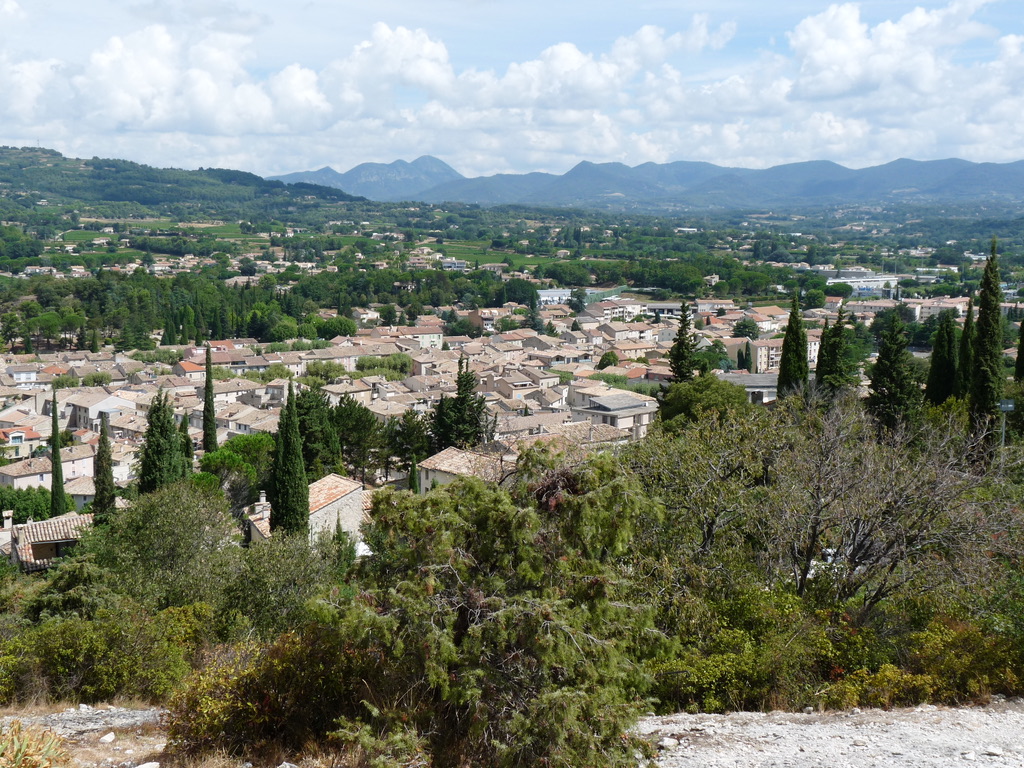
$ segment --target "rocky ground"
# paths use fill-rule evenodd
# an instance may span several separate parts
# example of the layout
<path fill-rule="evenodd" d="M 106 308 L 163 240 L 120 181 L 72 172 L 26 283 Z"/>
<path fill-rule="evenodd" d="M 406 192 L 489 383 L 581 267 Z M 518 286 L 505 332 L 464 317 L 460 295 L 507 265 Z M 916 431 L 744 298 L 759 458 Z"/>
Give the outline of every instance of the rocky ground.
<path fill-rule="evenodd" d="M 946 708 L 929 705 L 910 709 L 815 713 L 734 713 L 726 715 L 679 715 L 643 718 L 637 730 L 660 744 L 659 768 L 712 768 L 725 766 L 748 768 L 921 768 L 975 763 L 991 766 L 1024 766 L 1024 699 L 994 701 L 986 707 Z"/>
<path fill-rule="evenodd" d="M 135 768 L 142 766 L 157 768 L 164 750 L 166 738 L 161 723 L 162 710 L 153 708 L 128 708 L 104 705 L 96 707 L 81 705 L 59 711 L 42 711 L 8 712 L 0 720 L 4 725 L 16 719 L 27 725 L 34 725 L 52 731 L 66 740 L 74 768 Z"/>
<path fill-rule="evenodd" d="M 974 763 L 987 766 L 1024 767 L 1024 699 L 996 700 L 984 707 L 952 708 L 926 706 L 910 709 L 815 713 L 734 713 L 726 715 L 678 715 L 643 718 L 636 730 L 659 744 L 658 768 L 927 768 Z M 75 768 L 160 768 L 166 738 L 160 723 L 162 710 L 82 706 L 55 712 L 8 713 L 0 722 L 16 719 L 53 730 L 67 740 Z"/>

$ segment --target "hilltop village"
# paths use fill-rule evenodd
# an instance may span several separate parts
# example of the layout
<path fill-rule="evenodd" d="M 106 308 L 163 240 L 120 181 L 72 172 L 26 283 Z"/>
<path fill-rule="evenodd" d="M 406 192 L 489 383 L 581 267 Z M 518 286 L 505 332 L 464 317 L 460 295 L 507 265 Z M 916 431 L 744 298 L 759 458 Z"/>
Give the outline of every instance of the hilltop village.
<path fill-rule="evenodd" d="M 460 362 L 472 372 L 485 405 L 487 443 L 472 449 L 449 448 L 419 459 L 412 481 L 383 445 L 350 469 L 358 481 L 330 472 L 310 484 L 310 511 L 314 534 L 340 524 L 356 539 L 373 489 L 388 484 L 427 490 L 463 475 L 498 481 L 511 470 L 522 448 L 538 443 L 584 451 L 619 446 L 644 437 L 658 413 L 657 391 L 673 378 L 666 357 L 677 336 L 681 311 L 686 311 L 710 374 L 744 389 L 749 403 L 774 402 L 783 337 L 791 310 L 776 306 L 743 307 L 728 299 L 698 299 L 683 304 L 622 297 L 617 291 L 540 289 L 536 308 L 510 302 L 498 308 L 437 308 L 439 314 L 420 315 L 414 326 L 383 325 L 380 306 L 352 308 L 359 327 L 353 336 L 337 336 L 315 350 L 271 351 L 253 337 L 158 348 L 180 360 L 172 365 L 136 360 L 130 352 L 84 350 L 4 356 L 0 375 L 0 434 L 7 463 L 0 467 L 0 488 L 49 490 L 53 484 L 50 445 L 54 402 L 58 426 L 71 440 L 60 452 L 64 488 L 79 511 L 94 499 L 93 467 L 102 416 L 109 420 L 115 483 L 126 489 L 137 480 L 138 462 L 153 399 L 166 395 L 177 422 L 195 444 L 195 468 L 201 465 L 207 348 L 216 380 L 212 386 L 218 445 L 240 435 L 275 434 L 291 381 L 299 392 L 314 387 L 332 407 L 344 401 L 366 408 L 381 430 L 410 414 L 426 421 L 441 399 L 455 395 Z M 827 296 L 824 306 L 802 312 L 807 325 L 834 323 L 842 307 L 853 322 L 869 326 L 876 315 L 898 308 L 918 322 L 947 312 L 963 320 L 967 298 L 847 300 Z M 89 516 L 72 514 L 62 521 L 31 522 L 14 527 L 4 520 L 8 556 L 27 570 L 44 568 L 75 540 Z M 251 533 L 268 538 L 270 509 L 265 497 L 247 510 Z M 814 371 L 820 345 L 821 327 L 808 329 L 807 364 Z M 474 335 L 446 335 L 442 313 L 465 322 Z M 516 326 L 533 311 L 546 332 Z M 337 311 L 320 311 L 324 321 L 337 317 Z M 581 300 L 583 310 L 575 312 L 568 301 Z M 1019 311 L 1017 304 L 1005 303 L 1004 313 Z"/>

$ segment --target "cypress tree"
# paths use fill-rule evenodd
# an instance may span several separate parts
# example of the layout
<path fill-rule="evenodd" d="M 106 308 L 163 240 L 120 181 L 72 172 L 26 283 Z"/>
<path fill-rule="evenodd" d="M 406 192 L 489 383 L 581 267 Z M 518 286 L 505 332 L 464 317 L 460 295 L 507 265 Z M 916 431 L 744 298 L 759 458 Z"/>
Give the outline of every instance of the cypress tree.
<path fill-rule="evenodd" d="M 418 474 L 418 463 L 414 457 L 410 465 L 408 482 L 408 486 L 410 491 L 417 494 L 420 493 L 420 486 Z"/>
<path fill-rule="evenodd" d="M 748 340 L 745 346 L 745 354 L 746 370 L 750 373 L 754 373 L 756 369 L 756 362 L 753 356 L 750 341 Z"/>
<path fill-rule="evenodd" d="M 148 413 L 145 441 L 141 451 L 139 478 L 139 492 L 150 493 L 160 488 L 184 478 L 185 474 L 184 459 L 181 448 L 181 441 L 175 422 L 172 409 L 162 389 L 153 400 Z"/>
<path fill-rule="evenodd" d="M 116 510 L 116 501 L 108 420 L 108 415 L 104 412 L 101 416 L 101 426 L 99 443 L 97 452 L 94 458 L 94 481 L 95 493 L 92 505 L 95 525 L 103 525 L 111 520 Z"/>
<path fill-rule="evenodd" d="M 1018 382 L 1024 381 L 1024 323 L 1022 326 L 1018 342 L 1017 356 L 1014 371 L 1014 381 L 1020 383 Z"/>
<path fill-rule="evenodd" d="M 184 466 L 185 476 L 192 472 L 194 464 L 194 446 L 189 431 L 189 422 L 188 415 L 184 414 L 178 429 Z"/>
<path fill-rule="evenodd" d="M 970 392 L 974 357 L 974 342 L 976 331 L 974 320 L 973 301 L 973 296 L 969 301 L 959 345 L 957 370 L 954 389 L 954 395 L 959 398 L 964 399 L 968 397 Z"/>
<path fill-rule="evenodd" d="M 1003 345 L 1001 303 L 1002 297 L 997 256 L 997 241 L 993 237 L 990 256 L 986 263 L 979 291 L 978 316 L 975 329 L 973 371 L 971 375 L 970 410 L 976 426 L 981 426 L 997 416 L 1005 378 L 1003 371 L 1002 354 Z"/>
<path fill-rule="evenodd" d="M 778 396 L 782 397 L 805 389 L 809 379 L 809 368 L 807 356 L 807 338 L 796 293 L 794 293 L 788 322 L 783 341 L 777 387 Z"/>
<path fill-rule="evenodd" d="M 272 530 L 296 533 L 308 531 L 309 513 L 308 487 L 305 470 L 293 386 L 290 381 L 287 401 L 282 409 L 276 440 L 276 453 L 272 471 L 270 485 L 272 508 L 270 521 Z"/>
<path fill-rule="evenodd" d="M 54 391 L 52 399 L 51 440 L 51 462 L 52 466 L 51 479 L 50 518 L 57 517 L 67 513 L 67 498 L 64 491 L 64 486 L 60 451 L 61 445 L 61 438 L 58 420 L 58 409 L 56 391 Z"/>
<path fill-rule="evenodd" d="M 880 342 L 879 355 L 871 371 L 869 393 L 866 404 L 881 428 L 892 430 L 904 424 L 913 424 L 917 419 L 923 400 L 923 394 L 913 367 L 904 321 L 896 314 L 889 329 L 883 332 Z"/>
<path fill-rule="evenodd" d="M 700 367 L 697 358 L 697 338 L 691 327 L 691 321 L 688 307 L 684 303 L 681 308 L 680 315 L 680 321 L 676 337 L 668 355 L 669 364 L 672 374 L 672 381 L 676 383 L 690 381 L 694 378 L 696 369 Z"/>
<path fill-rule="evenodd" d="M 99 352 L 100 348 L 98 330 L 94 328 L 92 331 L 90 338 L 89 351 L 94 354 Z"/>
<path fill-rule="evenodd" d="M 212 371 L 212 350 L 208 345 L 206 349 L 205 364 L 204 401 L 203 412 L 203 436 L 202 445 L 204 453 L 211 453 L 218 448 L 213 385 L 214 379 Z"/>
<path fill-rule="evenodd" d="M 954 395 L 958 372 L 957 357 L 956 330 L 952 312 L 946 311 L 941 313 L 933 347 L 925 393 L 928 401 L 934 405 L 940 405 Z"/>

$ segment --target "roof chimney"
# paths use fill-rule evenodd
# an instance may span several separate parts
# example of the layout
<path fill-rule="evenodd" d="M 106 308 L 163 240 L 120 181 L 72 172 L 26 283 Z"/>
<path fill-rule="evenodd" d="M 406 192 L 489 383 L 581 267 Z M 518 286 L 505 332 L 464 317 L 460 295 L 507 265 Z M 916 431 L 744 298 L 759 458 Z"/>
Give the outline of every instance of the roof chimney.
<path fill-rule="evenodd" d="M 13 510 L 3 510 L 2 514 L 3 524 L 3 529 L 10 529 L 13 524 Z"/>

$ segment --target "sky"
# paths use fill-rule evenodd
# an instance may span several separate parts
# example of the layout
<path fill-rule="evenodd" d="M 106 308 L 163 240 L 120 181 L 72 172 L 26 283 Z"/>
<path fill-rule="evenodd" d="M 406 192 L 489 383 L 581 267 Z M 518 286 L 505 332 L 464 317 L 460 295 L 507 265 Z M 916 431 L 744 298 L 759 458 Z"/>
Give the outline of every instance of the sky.
<path fill-rule="evenodd" d="M 1007 162 L 1024 159 L 1024 19 L 1019 0 L 868 0 L 846 3 L 749 0 L 359 0 L 0 0 L 0 145 L 53 147 L 68 156 L 122 158 L 168 168 L 227 167 L 268 175 L 330 166 L 342 172 L 362 162 L 388 162 L 433 154 L 467 176 L 540 171 L 563 173 L 582 160 L 635 164 L 684 160 L 754 168 L 825 159 L 856 168 L 907 158 Z"/>

